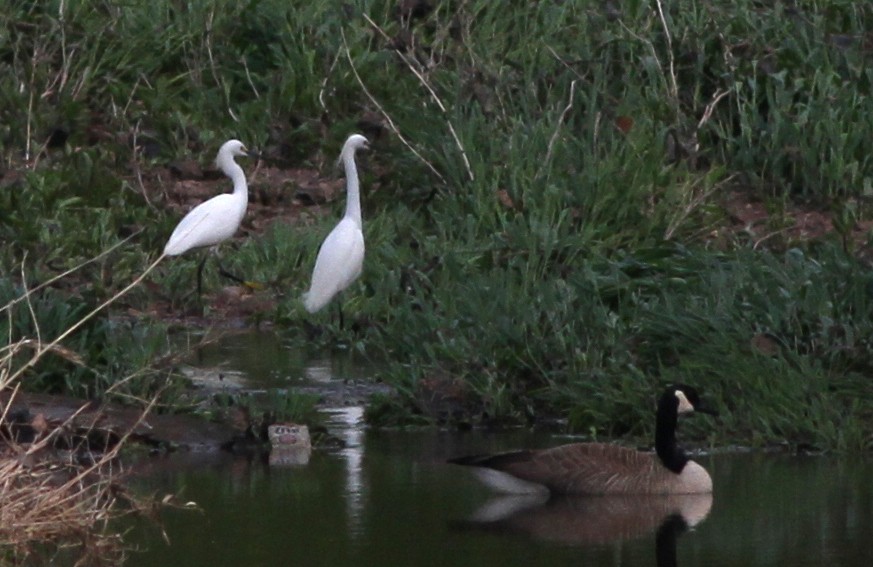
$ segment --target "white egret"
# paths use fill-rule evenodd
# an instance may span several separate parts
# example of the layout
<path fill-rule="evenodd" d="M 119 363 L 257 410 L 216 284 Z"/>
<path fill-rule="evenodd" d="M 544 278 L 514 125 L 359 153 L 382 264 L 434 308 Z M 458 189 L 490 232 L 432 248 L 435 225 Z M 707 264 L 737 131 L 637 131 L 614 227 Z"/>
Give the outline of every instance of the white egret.
<path fill-rule="evenodd" d="M 223 143 L 217 155 L 216 166 L 233 181 L 233 192 L 216 196 L 198 205 L 188 213 L 176 227 L 164 249 L 163 256 L 176 256 L 193 249 L 214 246 L 232 237 L 236 232 L 246 212 L 248 201 L 248 187 L 244 172 L 234 160 L 235 156 L 246 156 L 250 155 L 243 143 L 238 140 L 233 139 Z M 202 272 L 207 258 L 205 255 L 198 268 L 197 277 L 197 292 L 200 297 L 202 285 Z M 244 281 L 226 271 L 219 262 L 220 274 L 243 284 Z"/>
<path fill-rule="evenodd" d="M 355 162 L 355 151 L 368 148 L 368 140 L 362 135 L 354 134 L 349 137 L 343 146 L 340 158 L 344 165 L 346 177 L 347 202 L 344 216 L 322 243 L 318 253 L 309 290 L 303 296 L 304 305 L 308 312 L 313 313 L 324 307 L 339 293 L 345 289 L 358 278 L 362 271 L 365 248 L 363 233 L 358 173 Z M 342 326 L 342 313 L 340 309 L 340 326 Z"/>

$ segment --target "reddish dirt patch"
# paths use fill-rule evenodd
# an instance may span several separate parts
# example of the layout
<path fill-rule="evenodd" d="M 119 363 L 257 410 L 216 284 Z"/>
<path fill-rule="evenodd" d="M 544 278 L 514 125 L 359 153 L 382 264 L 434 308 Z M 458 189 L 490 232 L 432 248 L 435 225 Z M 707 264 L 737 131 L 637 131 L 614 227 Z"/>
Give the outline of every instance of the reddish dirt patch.
<path fill-rule="evenodd" d="M 783 246 L 823 239 L 836 232 L 833 212 L 826 210 L 817 210 L 807 206 L 794 205 L 779 213 L 778 220 L 768 209 L 766 204 L 742 191 L 732 191 L 722 204 L 732 223 L 730 230 L 734 233 L 745 232 L 755 239 L 754 245 Z M 867 243 L 873 225 L 873 221 L 865 220 L 856 222 L 848 236 L 849 242 L 861 259 L 873 258 L 873 250 Z"/>
<path fill-rule="evenodd" d="M 297 168 L 283 169 L 258 163 L 246 169 L 249 185 L 249 205 L 238 238 L 262 232 L 275 222 L 298 223 L 307 213 L 318 216 L 324 213 L 322 205 L 332 202 L 341 196 L 345 181 L 340 176 L 324 177 L 317 169 Z M 230 181 L 214 168 L 204 168 L 201 172 L 195 167 L 181 168 L 179 164 L 173 164 L 167 168 L 155 172 L 151 177 L 152 183 L 146 184 L 146 190 L 151 194 L 161 194 L 162 204 L 175 212 L 180 219 L 196 205 L 212 197 L 231 190 Z"/>

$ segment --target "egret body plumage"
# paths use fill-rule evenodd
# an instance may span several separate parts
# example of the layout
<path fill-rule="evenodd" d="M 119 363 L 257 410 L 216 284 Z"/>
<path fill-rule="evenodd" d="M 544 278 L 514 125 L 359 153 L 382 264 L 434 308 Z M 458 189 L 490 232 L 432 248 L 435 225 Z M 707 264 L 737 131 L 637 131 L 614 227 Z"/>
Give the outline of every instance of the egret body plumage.
<path fill-rule="evenodd" d="M 248 185 L 243 170 L 233 159 L 237 156 L 247 156 L 248 152 L 242 142 L 235 140 L 229 140 L 221 146 L 216 159 L 216 166 L 233 181 L 233 193 L 218 195 L 198 205 L 188 213 L 176 227 L 164 249 L 164 255 L 171 256 L 179 255 L 193 249 L 215 245 L 233 236 L 238 228 L 246 211 L 248 200 Z"/>
<path fill-rule="evenodd" d="M 317 256 L 310 287 L 303 297 L 304 305 L 308 312 L 313 313 L 324 307 L 339 293 L 345 289 L 358 278 L 362 271 L 365 248 L 362 225 L 359 182 L 354 153 L 359 149 L 368 147 L 368 140 L 363 136 L 356 134 L 349 137 L 343 147 L 340 158 L 344 165 L 346 177 L 347 202 L 344 216 L 322 243 Z"/>
<path fill-rule="evenodd" d="M 232 237 L 236 232 L 246 212 L 248 201 L 248 187 L 244 172 L 234 160 L 235 156 L 246 156 L 250 154 L 241 141 L 233 139 L 224 143 L 217 153 L 216 166 L 233 181 L 233 192 L 216 196 L 198 205 L 187 214 L 175 228 L 166 245 L 163 254 L 167 256 L 179 255 L 193 249 L 214 246 Z M 199 295 L 201 287 L 202 271 L 206 258 L 199 265 L 197 285 Z M 239 280 L 220 267 L 222 275 Z"/>

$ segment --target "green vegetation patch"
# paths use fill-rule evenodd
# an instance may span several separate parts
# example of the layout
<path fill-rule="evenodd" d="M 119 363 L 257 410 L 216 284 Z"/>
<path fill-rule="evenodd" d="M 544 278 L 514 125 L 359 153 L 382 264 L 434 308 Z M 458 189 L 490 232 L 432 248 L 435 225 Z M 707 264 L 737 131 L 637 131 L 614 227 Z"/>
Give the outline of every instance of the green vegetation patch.
<path fill-rule="evenodd" d="M 277 323 L 293 342 L 323 349 L 339 342 L 389 364 L 383 376 L 399 393 L 370 413 L 392 423 L 419 422 L 553 422 L 596 435 L 650 435 L 653 398 L 664 383 L 682 380 L 699 386 L 722 412 L 722 419 L 693 426 L 690 433 L 714 442 L 779 443 L 856 450 L 871 446 L 869 227 L 873 166 L 866 142 L 872 118 L 869 28 L 873 30 L 873 7 L 857 2 L 539 2 L 508 6 L 486 1 L 316 3 L 265 0 L 210 6 L 161 1 L 128 7 L 95 2 L 14 3 L 0 18 L 0 141 L 3 152 L 2 267 L 17 284 L 22 263 L 35 280 L 136 234 L 94 277 L 56 297 L 101 297 L 127 282 L 158 254 L 178 215 L 167 206 L 168 163 L 190 155 L 207 164 L 222 141 L 233 136 L 266 151 L 279 169 L 305 169 L 330 179 L 340 143 L 353 130 L 370 135 L 375 150 L 360 159 L 367 251 L 363 276 L 341 299 L 347 325 L 341 330 L 332 306 L 312 318 L 299 305 L 320 242 L 340 216 L 343 195 L 314 212 L 288 196 L 289 217 L 245 228 L 246 238 L 224 248 L 227 268 L 264 284 L 275 301 L 252 317 Z M 195 254 L 158 268 L 148 287 L 129 297 L 132 306 L 145 309 L 164 289 L 179 290 L 199 259 Z M 173 309 L 188 309 L 195 299 L 173 292 Z M 206 287 L 218 288 L 217 275 L 207 272 Z"/>

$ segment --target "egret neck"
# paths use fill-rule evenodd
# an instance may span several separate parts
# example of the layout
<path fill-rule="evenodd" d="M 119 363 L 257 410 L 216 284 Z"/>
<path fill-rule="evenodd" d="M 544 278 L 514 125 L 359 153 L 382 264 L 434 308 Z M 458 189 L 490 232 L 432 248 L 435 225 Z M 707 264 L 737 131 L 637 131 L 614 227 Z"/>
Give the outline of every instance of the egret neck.
<path fill-rule="evenodd" d="M 362 229 L 362 219 L 359 188 L 359 182 L 357 170 L 355 162 L 355 148 L 347 147 L 343 153 L 342 158 L 344 165 L 347 184 L 347 203 L 344 217 L 354 220 L 358 227 Z"/>
<path fill-rule="evenodd" d="M 232 180 L 233 186 L 233 195 L 247 202 L 248 199 L 248 190 L 246 178 L 242 167 L 234 161 L 232 154 L 228 153 L 220 156 L 218 165 L 224 174 Z"/>

